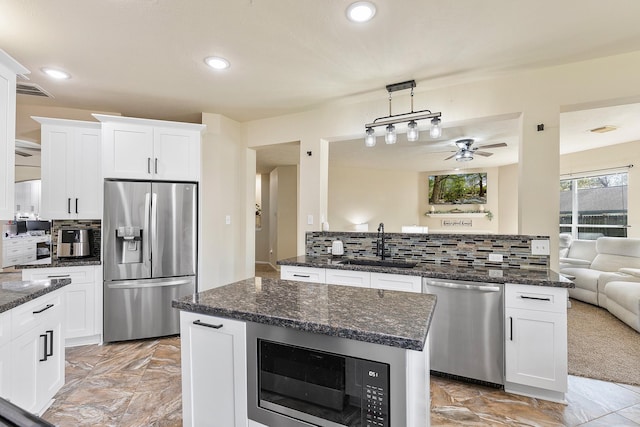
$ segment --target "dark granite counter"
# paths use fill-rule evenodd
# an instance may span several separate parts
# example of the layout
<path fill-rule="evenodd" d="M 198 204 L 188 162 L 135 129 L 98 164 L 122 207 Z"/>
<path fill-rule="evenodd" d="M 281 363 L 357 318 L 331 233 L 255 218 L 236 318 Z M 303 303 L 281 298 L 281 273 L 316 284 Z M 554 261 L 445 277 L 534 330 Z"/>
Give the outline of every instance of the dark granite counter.
<path fill-rule="evenodd" d="M 71 279 L 67 278 L 46 280 L 28 281 L 21 281 L 19 273 L 0 273 L 0 313 L 4 312 L 16 307 L 71 283 Z"/>
<path fill-rule="evenodd" d="M 241 281 L 173 301 L 172 306 L 181 310 L 210 315 L 295 329 L 315 333 L 407 349 L 422 351 L 424 346 L 436 303 L 436 296 L 428 294 L 420 294 L 355 287 L 308 283 L 257 277 Z"/>
<path fill-rule="evenodd" d="M 457 280 L 474 281 L 490 283 L 511 283 L 541 286 L 573 288 L 575 285 L 571 281 L 551 270 L 491 267 L 483 266 L 460 266 L 449 264 L 418 263 L 414 268 L 398 268 L 339 264 L 347 258 L 326 256 L 300 256 L 277 261 L 277 265 L 285 265 L 362 271 L 399 274 L 451 280 Z"/>
<path fill-rule="evenodd" d="M 55 259 L 49 264 L 32 264 L 16 266 L 15 268 L 23 269 L 36 268 L 49 268 L 68 267 L 83 266 L 100 265 L 102 260 L 98 257 L 87 257 L 85 258 L 71 258 L 62 260 L 60 259 Z"/>

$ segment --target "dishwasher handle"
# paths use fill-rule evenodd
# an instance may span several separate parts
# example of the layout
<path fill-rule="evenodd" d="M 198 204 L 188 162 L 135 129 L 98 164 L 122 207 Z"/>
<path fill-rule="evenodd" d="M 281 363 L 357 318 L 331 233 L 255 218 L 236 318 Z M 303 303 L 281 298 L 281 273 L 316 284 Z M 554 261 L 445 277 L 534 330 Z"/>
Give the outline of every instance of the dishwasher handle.
<path fill-rule="evenodd" d="M 483 285 L 465 284 L 452 282 L 428 280 L 424 283 L 428 286 L 432 286 L 451 289 L 471 290 L 475 291 L 486 292 L 500 292 L 501 288 L 499 286 Z"/>

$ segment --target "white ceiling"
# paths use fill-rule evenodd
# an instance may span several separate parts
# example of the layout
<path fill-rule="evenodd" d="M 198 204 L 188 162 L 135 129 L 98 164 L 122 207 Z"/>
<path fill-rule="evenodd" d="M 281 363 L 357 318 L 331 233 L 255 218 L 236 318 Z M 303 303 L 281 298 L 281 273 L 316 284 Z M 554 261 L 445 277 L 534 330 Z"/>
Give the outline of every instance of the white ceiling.
<path fill-rule="evenodd" d="M 419 0 L 374 0 L 378 13 L 368 24 L 355 24 L 344 19 L 349 0 L 133 0 L 78 1 L 74 0 L 2 0 L 0 18 L 0 47 L 33 72 L 28 77 L 55 97 L 50 99 L 18 95 L 18 105 L 40 105 L 117 112 L 127 116 L 198 122 L 201 112 L 219 113 L 241 122 L 313 108 L 344 97 L 382 90 L 386 84 L 415 78 L 420 89 L 442 84 L 472 80 L 503 73 L 640 50 L 639 0 L 536 0 L 467 0 L 445 1 Z M 417 144 L 422 151 L 448 151 L 447 143 L 461 135 L 449 123 L 450 135 L 434 144 Z M 223 56 L 232 63 L 229 69 L 218 73 L 205 65 L 202 59 L 211 55 Z M 62 68 L 73 75 L 69 81 L 51 81 L 39 70 L 45 66 Z M 508 142 L 508 136 L 495 136 L 491 129 L 469 129 L 470 136 L 493 142 Z M 376 152 L 394 148 L 394 157 L 412 159 L 416 156 L 403 152 L 400 143 L 395 147 L 384 147 L 379 142 Z M 491 162 L 511 151 L 517 140 L 507 148 L 495 149 Z M 339 149 L 349 150 L 346 142 Z"/>

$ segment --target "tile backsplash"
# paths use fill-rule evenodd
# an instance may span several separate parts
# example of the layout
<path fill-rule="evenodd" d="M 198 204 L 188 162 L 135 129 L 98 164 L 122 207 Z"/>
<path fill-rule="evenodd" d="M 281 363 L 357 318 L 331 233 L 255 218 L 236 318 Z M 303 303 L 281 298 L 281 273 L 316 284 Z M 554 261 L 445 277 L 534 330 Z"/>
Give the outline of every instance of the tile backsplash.
<path fill-rule="evenodd" d="M 531 240 L 550 239 L 546 236 L 476 234 L 431 234 L 385 233 L 386 259 L 464 266 L 487 266 L 509 268 L 549 269 L 549 255 L 531 255 Z M 344 257 L 353 257 L 376 258 L 377 232 L 306 232 L 306 255 L 311 256 L 329 255 L 327 250 L 334 240 L 343 240 Z M 502 262 L 489 261 L 489 254 L 502 254 Z"/>

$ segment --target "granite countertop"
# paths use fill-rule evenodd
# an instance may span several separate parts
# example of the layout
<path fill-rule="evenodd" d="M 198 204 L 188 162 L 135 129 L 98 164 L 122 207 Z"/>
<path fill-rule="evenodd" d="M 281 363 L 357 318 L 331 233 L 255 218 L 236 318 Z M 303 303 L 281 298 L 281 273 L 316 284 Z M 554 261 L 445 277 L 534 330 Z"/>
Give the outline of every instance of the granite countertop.
<path fill-rule="evenodd" d="M 100 265 L 102 260 L 98 257 L 87 257 L 85 258 L 71 258 L 63 260 L 59 259 L 55 259 L 49 264 L 30 264 L 15 266 L 15 268 L 23 269 L 38 268 L 51 268 L 66 267 L 83 266 Z"/>
<path fill-rule="evenodd" d="M 490 283 L 511 283 L 542 286 L 571 288 L 575 286 L 573 282 L 551 270 L 543 270 L 478 266 L 460 266 L 449 264 L 418 263 L 414 268 L 400 268 L 354 265 L 344 265 L 339 263 L 348 258 L 325 256 L 308 256 L 304 255 L 277 261 L 278 265 L 298 266 L 349 270 L 399 274 L 451 280 L 457 280 L 474 281 Z"/>
<path fill-rule="evenodd" d="M 295 329 L 315 333 L 413 350 L 423 350 L 436 303 L 435 295 L 421 294 L 365 288 L 320 284 L 256 277 L 205 291 L 173 301 L 172 306 L 179 309 L 192 312 Z"/>
<path fill-rule="evenodd" d="M 29 281 L 21 281 L 21 273 L 0 273 L 0 313 L 7 311 L 41 296 L 58 289 L 71 283 L 71 278 L 66 278 L 45 280 Z"/>

